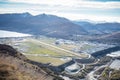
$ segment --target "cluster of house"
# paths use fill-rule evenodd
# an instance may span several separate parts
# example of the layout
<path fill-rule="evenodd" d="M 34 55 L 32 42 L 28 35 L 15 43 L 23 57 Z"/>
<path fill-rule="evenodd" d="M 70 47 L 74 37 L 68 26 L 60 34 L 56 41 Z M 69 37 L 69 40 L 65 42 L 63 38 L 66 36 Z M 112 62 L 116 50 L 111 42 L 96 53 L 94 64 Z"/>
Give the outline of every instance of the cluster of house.
<path fill-rule="evenodd" d="M 55 44 L 75 44 L 75 42 L 70 40 L 61 39 L 57 39 L 59 40 L 56 40 Z"/>

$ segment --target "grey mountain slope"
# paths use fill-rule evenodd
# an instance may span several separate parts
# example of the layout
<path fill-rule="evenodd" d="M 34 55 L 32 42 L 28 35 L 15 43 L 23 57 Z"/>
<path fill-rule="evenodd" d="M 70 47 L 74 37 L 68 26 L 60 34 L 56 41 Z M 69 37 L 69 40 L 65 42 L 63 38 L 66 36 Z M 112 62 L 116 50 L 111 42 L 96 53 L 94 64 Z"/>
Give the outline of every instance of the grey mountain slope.
<path fill-rule="evenodd" d="M 40 14 L 42 15 L 32 16 L 32 15 L 28 13 L 24 13 L 20 14 L 19 13 L 17 14 L 0 14 L 0 29 L 2 30 L 6 30 L 19 32 L 28 33 L 36 35 L 43 34 L 41 35 L 54 36 L 63 37 L 75 34 L 86 34 L 87 32 L 80 26 L 71 22 L 70 20 L 60 17 L 59 17 L 52 15 Z"/>
<path fill-rule="evenodd" d="M 109 22 L 100 23 L 93 23 L 85 21 L 73 21 L 74 23 L 79 25 L 84 28 L 88 33 L 89 31 L 89 34 L 105 34 L 115 32 L 120 31 L 120 23 L 114 22 L 109 23 L 111 22 L 107 23 Z"/>

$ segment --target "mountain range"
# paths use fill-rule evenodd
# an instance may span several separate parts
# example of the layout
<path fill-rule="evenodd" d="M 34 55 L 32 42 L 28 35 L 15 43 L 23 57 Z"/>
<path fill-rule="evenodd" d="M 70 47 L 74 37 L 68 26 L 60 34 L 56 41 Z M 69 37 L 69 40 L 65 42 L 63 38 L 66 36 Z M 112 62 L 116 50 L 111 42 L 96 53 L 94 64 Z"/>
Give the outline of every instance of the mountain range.
<path fill-rule="evenodd" d="M 87 21 L 73 21 L 74 23 L 79 25 L 83 27 L 81 28 L 83 28 L 90 34 L 108 34 L 120 31 L 120 23 L 116 22 L 104 22 L 98 23 L 100 22 L 96 23 L 95 23 Z"/>
<path fill-rule="evenodd" d="M 107 35 L 111 35 L 115 33 L 120 31 L 120 23 L 116 22 L 106 22 L 98 23 L 86 21 L 79 21 L 81 20 L 76 21 L 72 21 L 65 18 L 56 16 L 54 15 L 42 14 L 34 16 L 29 13 L 14 13 L 10 14 L 0 14 L 0 30 L 4 30 L 17 32 L 30 34 L 35 35 L 42 35 L 59 38 L 69 38 L 74 35 L 103 35 L 101 36 Z M 116 35 L 118 36 L 117 33 Z"/>
<path fill-rule="evenodd" d="M 64 37 L 75 34 L 86 34 L 87 32 L 79 25 L 75 24 L 71 21 L 65 18 L 59 17 L 52 15 L 43 14 L 34 16 L 30 15 L 32 14 L 26 13 L 16 13 L 14 14 L 0 14 L 0 29 L 3 30 L 14 31 L 18 32 L 27 33 L 35 35 L 44 35 L 58 37 Z"/>

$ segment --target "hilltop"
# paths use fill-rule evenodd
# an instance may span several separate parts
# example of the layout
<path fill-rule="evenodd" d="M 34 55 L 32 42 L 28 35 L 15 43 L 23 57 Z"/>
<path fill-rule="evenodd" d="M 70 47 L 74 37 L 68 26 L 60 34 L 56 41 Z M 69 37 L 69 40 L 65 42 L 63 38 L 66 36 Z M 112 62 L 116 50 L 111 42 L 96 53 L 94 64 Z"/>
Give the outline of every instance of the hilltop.
<path fill-rule="evenodd" d="M 50 68 L 43 68 L 45 69 L 40 68 L 43 66 L 41 63 L 39 64 L 40 66 L 34 64 L 32 64 L 36 62 L 31 61 L 24 56 L 24 55 L 20 53 L 10 46 L 8 45 L 0 44 L 0 80 L 54 80 L 57 76 L 57 80 L 61 80 L 61 78 L 60 78 L 51 71 L 52 72 L 50 73 L 48 73 L 48 71 L 50 72 L 49 69 Z"/>

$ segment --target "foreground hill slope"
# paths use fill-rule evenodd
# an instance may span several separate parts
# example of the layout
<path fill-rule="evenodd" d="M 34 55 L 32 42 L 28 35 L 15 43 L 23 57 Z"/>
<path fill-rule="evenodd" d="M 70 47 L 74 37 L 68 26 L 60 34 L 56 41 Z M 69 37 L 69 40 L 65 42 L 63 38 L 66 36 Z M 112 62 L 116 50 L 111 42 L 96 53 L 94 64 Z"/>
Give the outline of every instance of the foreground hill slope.
<path fill-rule="evenodd" d="M 55 75 L 48 74 L 47 71 L 46 71 L 34 64 L 34 65 L 31 63 L 29 63 L 33 61 L 28 60 L 25 56 L 18 52 L 10 46 L 2 44 L 0 44 L 0 80 L 62 80 L 60 79 L 55 77 Z"/>

